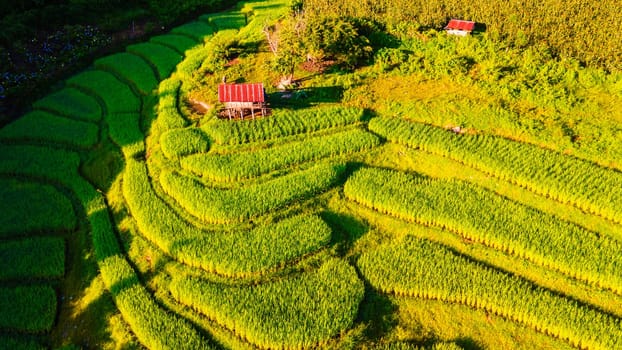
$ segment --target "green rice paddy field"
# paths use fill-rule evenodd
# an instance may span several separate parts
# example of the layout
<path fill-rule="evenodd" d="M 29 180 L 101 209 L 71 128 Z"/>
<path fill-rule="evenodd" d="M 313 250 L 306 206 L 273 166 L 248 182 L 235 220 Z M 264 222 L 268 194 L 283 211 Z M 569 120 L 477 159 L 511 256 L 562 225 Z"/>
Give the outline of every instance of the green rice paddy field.
<path fill-rule="evenodd" d="M 64 81 L 60 89 L 34 103 L 30 112 L 0 130 L 0 343 L 1 349 L 142 349 L 620 349 L 622 343 L 622 77 L 584 68 L 574 78 L 588 82 L 567 93 L 581 98 L 565 108 L 552 106 L 549 99 L 519 94 L 506 109 L 491 87 L 466 74 L 454 80 L 450 74 L 426 78 L 425 72 L 386 70 L 375 64 L 350 72 L 305 73 L 306 101 L 282 99 L 273 86 L 276 76 L 267 72 L 262 26 L 287 12 L 287 0 L 247 2 L 227 12 L 206 15 L 119 53 L 95 60 L 91 68 Z M 222 73 L 241 81 L 263 81 L 273 109 L 268 117 L 241 120 L 219 119 L 214 111 L 199 115 L 187 100 L 215 90 Z M 221 41 L 244 43 L 245 51 L 216 73 L 205 68 Z M 479 46 L 478 38 L 438 39 L 461 45 Z"/>

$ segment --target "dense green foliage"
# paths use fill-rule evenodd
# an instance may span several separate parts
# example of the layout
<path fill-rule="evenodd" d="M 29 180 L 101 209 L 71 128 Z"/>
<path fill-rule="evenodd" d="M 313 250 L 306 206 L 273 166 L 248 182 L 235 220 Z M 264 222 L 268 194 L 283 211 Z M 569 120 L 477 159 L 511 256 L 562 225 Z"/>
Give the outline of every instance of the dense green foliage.
<path fill-rule="evenodd" d="M 204 233 L 200 235 L 184 236 L 185 241 L 176 247 L 178 253 L 184 260 L 194 262 L 205 270 L 226 276 L 237 277 L 274 270 L 288 262 L 314 252 L 327 245 L 331 239 L 331 229 L 318 216 L 297 216 L 272 224 L 257 227 L 249 231 L 245 230 L 226 232 Z"/>
<path fill-rule="evenodd" d="M 522 279 L 495 270 L 456 254 L 442 246 L 418 239 L 408 237 L 403 241 L 381 247 L 362 256 L 358 263 L 362 273 L 374 287 L 384 292 L 400 295 L 462 303 L 477 308 L 481 308 L 525 324 L 546 333 L 568 341 L 576 347 L 592 349 L 612 349 L 622 340 L 622 333 L 620 329 L 620 320 L 543 289 L 536 287 Z"/>
<path fill-rule="evenodd" d="M 63 238 L 53 237 L 44 237 L 34 238 L 20 240 L 4 241 L 0 242 L 0 280 L 24 279 L 35 278 L 54 278 L 63 276 L 65 268 L 65 246 Z"/>
<path fill-rule="evenodd" d="M 140 110 L 140 100 L 132 91 L 129 86 L 123 83 L 110 73 L 96 70 L 92 70 L 81 73 L 70 78 L 67 82 L 70 86 L 82 89 L 92 95 L 101 98 L 106 108 L 106 113 L 136 112 Z"/>
<path fill-rule="evenodd" d="M 210 141 L 205 132 L 198 128 L 186 128 L 182 129 L 173 129 L 163 133 L 160 139 L 162 150 L 166 157 L 172 159 L 176 159 L 191 154 L 208 152 L 210 148 Z"/>
<path fill-rule="evenodd" d="M 126 48 L 127 52 L 140 56 L 153 67 L 154 67 L 157 74 L 157 80 L 159 81 L 164 79 L 172 73 L 176 65 L 182 60 L 182 56 L 174 50 L 164 45 L 146 42 L 138 44 L 131 45 Z"/>
<path fill-rule="evenodd" d="M 219 144 L 227 144 L 231 145 L 251 142 L 264 141 L 286 136 L 317 131 L 361 122 L 364 116 L 362 109 L 341 107 L 325 107 L 323 108 L 315 108 L 298 111 L 276 111 L 272 117 L 255 120 L 249 120 L 232 123 L 225 120 L 215 121 L 207 124 L 202 128 Z"/>
<path fill-rule="evenodd" d="M 141 130 L 139 124 L 140 115 L 134 113 L 126 113 L 122 114 L 108 114 L 105 116 L 105 120 L 108 126 L 109 135 L 114 143 L 115 143 L 122 149 L 123 153 L 129 156 L 134 156 L 144 151 L 144 145 L 143 141 L 144 135 Z"/>
<path fill-rule="evenodd" d="M 248 341 L 261 347 L 270 348 L 299 348 L 316 346 L 351 326 L 357 314 L 358 306 L 363 297 L 364 288 L 355 271 L 352 267 L 338 260 L 331 260 L 323 265 L 318 271 L 257 286 L 226 286 L 203 281 L 195 278 L 175 279 L 169 289 L 176 299 L 206 315 Z"/>
<path fill-rule="evenodd" d="M 196 41 L 188 37 L 182 35 L 172 34 L 165 34 L 163 35 L 155 36 L 150 39 L 151 42 L 163 45 L 171 48 L 183 55 L 185 51 L 197 45 Z"/>
<path fill-rule="evenodd" d="M 398 349 L 489 348 L 616 348 L 619 342 L 622 286 L 618 265 L 622 227 L 607 215 L 618 199 L 601 200 L 617 194 L 620 145 L 620 77 L 567 59 L 556 60 L 546 48 L 498 41 L 496 32 L 459 39 L 435 31 L 415 32 L 416 23 L 389 23 L 384 16 L 350 17 L 310 10 L 297 0 L 246 1 L 222 13 L 205 15 L 168 33 L 96 61 L 95 67 L 59 85 L 61 90 L 37 102 L 31 115 L 0 131 L 0 193 L 8 223 L 0 231 L 0 291 L 42 284 L 53 286 L 56 325 L 44 330 L 21 330 L 13 326 L 0 326 L 0 347 L 64 347 L 180 349 L 245 348 L 394 348 Z M 230 82 L 264 82 L 272 113 L 253 120 L 220 120 L 215 88 L 224 75 Z M 268 51 L 266 38 L 279 40 L 279 53 L 301 35 L 306 39 L 292 68 L 293 92 L 273 92 L 284 71 L 274 66 L 276 52 Z M 552 196 L 588 182 L 599 183 L 585 186 L 573 200 Z M 199 3 L 162 4 L 165 17 Z M 72 218 L 67 228 L 49 226 L 57 215 Z M 463 136 L 442 131 L 460 125 Z M 436 242 L 402 239 L 412 234 Z M 349 6 L 348 0 L 331 6 L 330 11 Z M 359 65 L 373 54 L 373 63 L 365 68 Z M 31 322 L 41 322 L 50 315 L 38 314 Z M 162 1 L 147 1 L 144 11 Z M 51 132 L 47 124 L 65 126 Z M 151 30 L 136 22 L 138 32 Z M 540 184 L 536 190 L 522 180 Z"/>
<path fill-rule="evenodd" d="M 0 335 L 0 342 L 6 349 L 17 350 L 43 350 L 46 348 L 39 344 L 35 341 L 28 339 L 22 339 L 17 337 L 13 337 L 4 335 Z"/>
<path fill-rule="evenodd" d="M 18 140 L 41 141 L 65 144 L 71 146 L 87 148 L 94 145 L 98 140 L 98 126 L 92 123 L 73 120 L 43 111 L 34 111 L 27 114 L 0 130 L 0 138 L 14 142 Z"/>
<path fill-rule="evenodd" d="M 128 53 L 119 53 L 96 60 L 94 64 L 96 68 L 113 73 L 115 76 L 128 82 L 138 90 L 141 94 L 146 95 L 150 93 L 158 84 L 154 70 L 146 61 L 139 56 Z"/>
<path fill-rule="evenodd" d="M 262 149 L 247 152 L 221 155 L 215 154 L 195 154 L 182 159 L 181 166 L 185 169 L 212 180 L 219 181 L 233 181 L 255 177 L 276 170 L 293 166 L 301 163 L 333 156 L 346 154 L 370 149 L 379 144 L 378 138 L 372 134 L 358 129 L 355 129 L 329 135 L 325 135 Z"/>
<path fill-rule="evenodd" d="M 215 223 L 225 223 L 251 219 L 282 207 L 294 201 L 305 199 L 318 194 L 326 190 L 337 183 L 345 169 L 344 165 L 318 165 L 318 166 L 262 183 L 251 185 L 237 189 L 226 190 L 209 187 L 194 179 L 175 172 L 165 172 L 160 176 L 160 181 L 165 191 L 178 202 L 180 206 L 204 222 Z"/>
<path fill-rule="evenodd" d="M 202 15 L 200 19 L 210 24 L 219 32 L 231 29 L 239 29 L 245 25 L 245 17 L 243 14 L 236 11 L 236 12 L 213 13 L 213 14 Z"/>
<path fill-rule="evenodd" d="M 439 342 L 432 345 L 426 346 L 418 346 L 413 343 L 405 342 L 393 342 L 391 343 L 383 344 L 375 347 L 374 350 L 459 350 L 464 349 L 457 344 L 449 342 Z"/>
<path fill-rule="evenodd" d="M 203 42 L 204 38 L 214 33 L 213 27 L 208 24 L 204 22 L 200 21 L 194 21 L 175 28 L 170 33 L 184 35 L 189 37 L 199 42 Z"/>
<path fill-rule="evenodd" d="M 466 238 L 563 272 L 573 277 L 595 283 L 622 293 L 622 277 L 617 266 L 621 263 L 619 253 L 621 246 L 617 241 L 604 237 L 531 208 L 511 201 L 496 194 L 462 182 L 427 179 L 390 170 L 368 168 L 360 170 L 350 177 L 343 188 L 347 197 L 361 204 L 406 220 L 448 229 Z"/>
<path fill-rule="evenodd" d="M 601 167 L 591 162 L 581 160 L 534 146 L 489 135 L 456 135 L 439 128 L 395 118 L 376 118 L 370 122 L 369 129 L 392 141 L 421 149 L 456 160 L 495 176 L 526 188 L 537 193 L 563 202 L 572 204 L 584 210 L 621 223 L 622 217 L 618 208 L 622 207 L 622 172 Z"/>
<path fill-rule="evenodd" d="M 56 313 L 56 295 L 53 289 L 49 286 L 20 286 L 18 287 L 0 287 L 0 309 L 2 312 L 0 315 L 0 330 L 13 330 L 29 332 L 37 332 L 50 330 L 53 324 Z"/>
<path fill-rule="evenodd" d="M 63 183 L 73 190 L 87 213 L 93 239 L 94 248 L 104 282 L 114 296 L 115 304 L 142 344 L 152 348 L 197 349 L 211 348 L 210 344 L 186 321 L 163 310 L 140 283 L 133 269 L 121 255 L 120 250 L 106 206 L 101 195 L 77 174 L 79 159 L 75 153 L 41 147 L 25 146 L 3 146 L 0 153 L 3 157 L 3 161 L 0 165 L 0 171 L 42 177 Z M 125 122 L 131 123 L 136 121 L 126 117 Z M 51 316 L 53 321 L 55 313 Z"/>
<path fill-rule="evenodd" d="M 151 187 L 144 165 L 136 161 L 128 159 L 127 169 L 123 180 L 123 189 L 126 200 L 142 234 L 161 249 L 183 263 L 215 273 L 230 276 L 241 276 L 273 269 L 293 259 L 305 254 L 311 253 L 330 242 L 331 231 L 322 220 L 314 216 L 305 216 L 295 217 L 265 226 L 261 226 L 251 230 L 240 230 L 232 232 L 207 232 L 188 223 L 181 218 L 165 203 L 157 196 Z M 169 227 L 175 227 L 175 231 L 171 231 Z"/>
<path fill-rule="evenodd" d="M 97 121 L 101 119 L 102 113 L 101 107 L 94 98 L 73 88 L 65 88 L 57 92 L 49 95 L 33 103 L 34 108 L 48 111 L 60 114 L 61 115 L 85 121 Z"/>
<path fill-rule="evenodd" d="M 100 262 L 100 266 L 104 280 L 114 297 L 117 306 L 132 329 L 141 342 L 148 348 L 159 349 L 216 349 L 213 345 L 196 331 L 187 321 L 162 309 L 154 300 L 152 296 L 141 284 L 132 268 L 125 259 L 119 256 L 112 256 Z M 95 242 L 100 244 L 104 242 Z"/>
<path fill-rule="evenodd" d="M 467 2 L 459 2 L 444 0 L 434 2 L 401 0 L 383 0 L 365 3 L 349 0 L 336 3 L 328 0 L 304 0 L 304 10 L 307 16 L 313 19 L 328 16 L 370 18 L 386 24 L 390 31 L 400 36 L 414 35 L 420 26 L 441 30 L 447 23 L 449 18 L 460 18 L 475 21 L 485 26 L 485 31 L 487 35 L 496 39 L 510 42 L 517 46 L 547 46 L 564 57 L 575 57 L 590 64 L 616 69 L 622 68 L 622 61 L 618 53 L 622 50 L 622 40 L 618 26 L 615 0 L 597 1 L 560 1 L 556 0 L 513 2 L 493 2 L 482 0 Z"/>
<path fill-rule="evenodd" d="M 335 17 L 321 17 L 310 20 L 306 25 L 304 36 L 304 41 L 306 48 L 315 59 L 331 58 L 350 67 L 354 66 L 369 58 L 373 51 L 369 39 L 365 36 L 359 23 L 351 18 Z"/>
<path fill-rule="evenodd" d="M 2 215 L 0 215 L 0 237 L 10 237 L 35 232 L 44 232 L 66 230 L 72 230 L 76 224 L 76 218 L 70 200 L 54 188 L 48 185 L 12 180 L 4 180 L 0 180 L 0 199 Z M 15 152 L 20 150 L 12 147 L 8 148 L 2 147 L 1 152 Z M 10 167 L 4 167 L 0 170 L 4 173 L 14 172 Z M 4 153 L 2 159 L 4 164 L 6 157 Z M 17 153 L 16 157 L 21 157 L 21 153 Z"/>

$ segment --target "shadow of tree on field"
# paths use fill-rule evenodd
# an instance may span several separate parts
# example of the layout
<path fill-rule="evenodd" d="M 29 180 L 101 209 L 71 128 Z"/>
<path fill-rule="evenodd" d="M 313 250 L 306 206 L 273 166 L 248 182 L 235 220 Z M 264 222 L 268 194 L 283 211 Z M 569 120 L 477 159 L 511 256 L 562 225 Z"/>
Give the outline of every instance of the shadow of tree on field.
<path fill-rule="evenodd" d="M 328 86 L 326 87 L 315 87 L 301 88 L 275 92 L 267 94 L 267 98 L 272 108 L 283 108 L 300 109 L 307 108 L 320 103 L 336 103 L 342 100 L 344 89 L 342 86 Z"/>

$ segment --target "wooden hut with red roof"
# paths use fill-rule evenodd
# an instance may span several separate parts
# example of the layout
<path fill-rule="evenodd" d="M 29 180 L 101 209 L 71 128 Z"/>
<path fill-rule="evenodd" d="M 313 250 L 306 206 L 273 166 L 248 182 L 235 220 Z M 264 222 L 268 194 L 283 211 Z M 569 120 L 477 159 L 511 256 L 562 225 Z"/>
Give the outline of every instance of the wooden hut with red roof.
<path fill-rule="evenodd" d="M 456 19 L 451 19 L 444 29 L 446 30 L 448 34 L 452 35 L 465 36 L 469 34 L 474 30 L 475 26 L 475 22 L 471 21 L 462 20 Z"/>
<path fill-rule="evenodd" d="M 219 102 L 223 103 L 230 120 L 238 116 L 243 119 L 246 113 L 249 111 L 253 119 L 256 111 L 260 111 L 262 116 L 265 116 L 266 110 L 265 91 L 262 83 L 228 84 L 224 83 L 219 85 L 218 90 Z"/>

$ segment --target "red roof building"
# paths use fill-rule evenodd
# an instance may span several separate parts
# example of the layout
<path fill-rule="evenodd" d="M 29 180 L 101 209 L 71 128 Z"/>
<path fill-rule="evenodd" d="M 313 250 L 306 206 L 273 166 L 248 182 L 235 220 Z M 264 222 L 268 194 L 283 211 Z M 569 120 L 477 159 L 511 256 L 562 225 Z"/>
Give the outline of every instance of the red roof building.
<path fill-rule="evenodd" d="M 228 102 L 265 102 L 265 96 L 263 83 L 250 83 L 248 84 L 219 84 L 218 90 L 219 102 L 225 103 Z"/>
<path fill-rule="evenodd" d="M 455 19 L 451 19 L 447 25 L 444 29 L 446 30 L 448 34 L 454 35 L 465 36 L 469 34 L 473 31 L 475 26 L 475 22 L 471 21 L 461 20 Z"/>
<path fill-rule="evenodd" d="M 255 110 L 261 110 L 262 116 L 265 115 L 266 110 L 265 99 L 265 93 L 263 83 L 231 84 L 223 84 L 218 85 L 218 90 L 219 102 L 223 103 L 230 119 L 238 115 L 243 119 L 246 111 L 250 110 L 253 119 L 255 115 Z"/>

